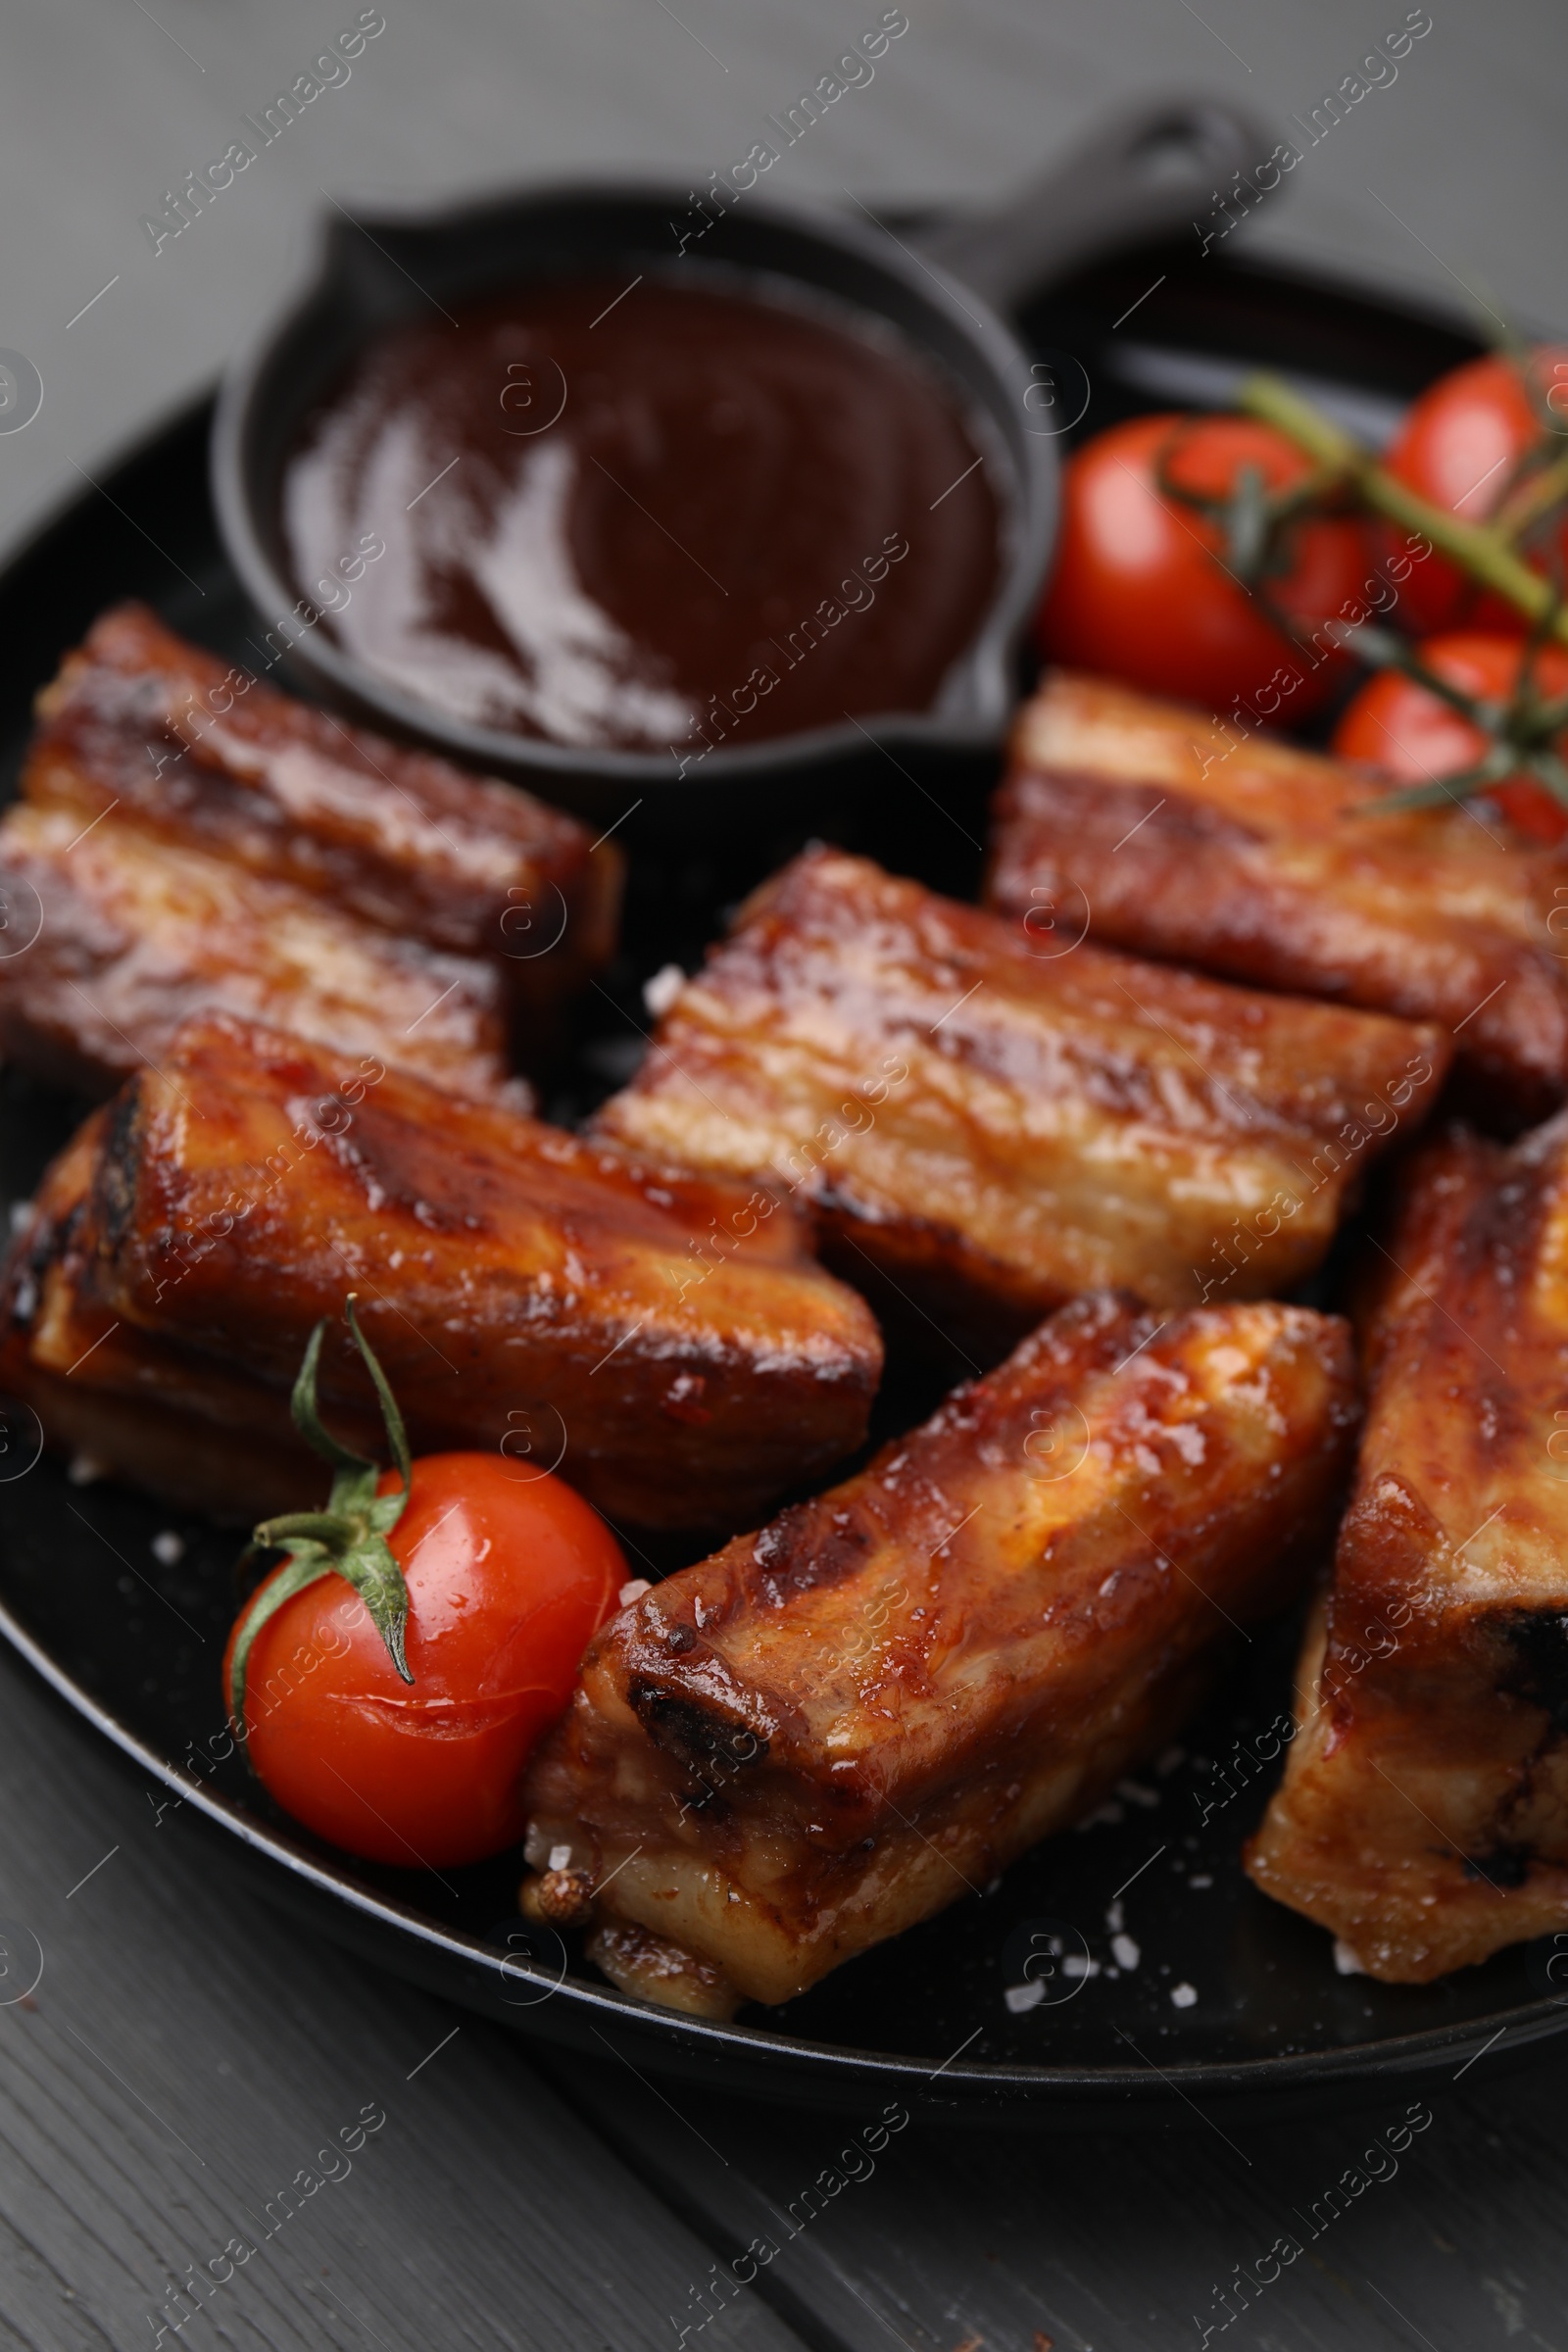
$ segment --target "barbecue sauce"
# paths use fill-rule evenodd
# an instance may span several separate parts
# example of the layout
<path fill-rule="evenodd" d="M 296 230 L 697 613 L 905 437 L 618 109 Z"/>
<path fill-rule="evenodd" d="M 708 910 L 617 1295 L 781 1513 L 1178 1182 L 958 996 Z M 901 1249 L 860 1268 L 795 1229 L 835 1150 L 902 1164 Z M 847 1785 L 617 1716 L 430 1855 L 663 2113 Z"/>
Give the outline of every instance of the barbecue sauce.
<path fill-rule="evenodd" d="M 371 342 L 307 420 L 284 470 L 281 524 L 297 583 L 308 597 L 371 533 L 386 551 L 342 596 L 324 597 L 323 626 L 368 670 L 459 721 L 585 749 L 666 750 L 682 767 L 718 744 L 742 744 L 885 711 L 926 710 L 976 631 L 998 582 L 1001 519 L 989 466 L 958 402 L 912 349 L 875 321 L 761 295 L 752 280 L 692 288 L 647 279 L 540 281 L 456 317 L 401 325 Z"/>

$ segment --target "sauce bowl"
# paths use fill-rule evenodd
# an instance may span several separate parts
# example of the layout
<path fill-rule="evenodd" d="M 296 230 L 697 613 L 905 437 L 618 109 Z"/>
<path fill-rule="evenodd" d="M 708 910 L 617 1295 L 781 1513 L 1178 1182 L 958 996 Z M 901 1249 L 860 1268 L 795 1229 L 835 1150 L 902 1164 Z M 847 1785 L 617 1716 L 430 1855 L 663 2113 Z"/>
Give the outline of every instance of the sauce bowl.
<path fill-rule="evenodd" d="M 672 186 L 585 184 L 506 195 L 436 214 L 329 218 L 314 277 L 226 372 L 215 422 L 212 461 L 216 506 L 227 551 L 272 647 L 299 686 L 368 725 L 516 782 L 599 824 L 636 814 L 631 833 L 646 840 L 747 836 L 791 817 L 900 787 L 906 766 L 940 788 L 994 759 L 1014 703 L 1016 650 L 1047 572 L 1055 526 L 1063 400 L 1004 320 L 1053 281 L 1111 251 L 1182 232 L 1226 182 L 1267 151 L 1259 128 L 1228 106 L 1205 100 L 1150 106 L 1116 120 L 999 211 L 933 229 L 889 226 L 863 207 L 849 216 L 730 190 L 732 201 Z M 462 720 L 416 698 L 348 654 L 293 580 L 280 523 L 284 470 L 305 419 L 366 343 L 389 330 L 535 279 L 643 273 L 695 283 L 779 278 L 898 331 L 942 376 L 974 417 L 1002 516 L 1003 552 L 994 592 L 970 641 L 922 710 L 892 710 L 691 754 L 577 748 Z"/>

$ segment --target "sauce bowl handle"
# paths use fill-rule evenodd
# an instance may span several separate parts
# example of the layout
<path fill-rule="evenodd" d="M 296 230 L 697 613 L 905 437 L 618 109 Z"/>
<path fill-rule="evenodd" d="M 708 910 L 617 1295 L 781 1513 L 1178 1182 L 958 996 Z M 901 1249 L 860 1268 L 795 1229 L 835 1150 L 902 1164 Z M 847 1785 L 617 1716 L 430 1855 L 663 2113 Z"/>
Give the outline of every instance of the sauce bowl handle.
<path fill-rule="evenodd" d="M 1274 138 L 1247 112 L 1215 98 L 1150 102 L 1107 120 L 1066 156 L 998 208 L 918 234 L 924 252 L 1004 314 L 1015 313 L 1054 282 L 1114 251 L 1195 233 L 1201 252 L 1205 224 L 1212 230 L 1217 207 L 1239 176 L 1243 184 L 1232 200 L 1244 206 L 1262 200 L 1249 177 L 1271 158 Z"/>

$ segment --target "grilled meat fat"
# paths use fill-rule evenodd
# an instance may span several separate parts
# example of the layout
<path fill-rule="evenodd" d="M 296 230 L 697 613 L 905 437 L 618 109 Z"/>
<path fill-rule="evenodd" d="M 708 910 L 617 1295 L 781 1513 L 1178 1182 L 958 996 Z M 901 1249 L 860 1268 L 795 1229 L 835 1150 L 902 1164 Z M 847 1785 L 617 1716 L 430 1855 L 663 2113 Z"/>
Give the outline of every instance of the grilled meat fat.
<path fill-rule="evenodd" d="M 802 856 L 753 895 L 724 942 L 666 1010 L 641 1072 L 599 1112 L 599 1133 L 730 1177 L 764 1170 L 813 1208 L 828 1260 L 884 1305 L 913 1304 L 912 1330 L 950 1332 L 970 1355 L 991 1361 L 1071 1294 L 1110 1285 L 1165 1309 L 1286 1292 L 1317 1267 L 1371 1160 L 1423 1118 L 1447 1067 L 1448 1042 L 1438 1028 L 1236 988 L 1010 924 L 834 850 Z"/>
<path fill-rule="evenodd" d="M 1367 1327 L 1368 1421 L 1332 1578 L 1299 1662 L 1297 1725 L 1284 1779 L 1248 1856 L 1250 1875 L 1268 1892 L 1331 1929 L 1376 1978 L 1417 1984 L 1568 1924 L 1568 1111 L 1509 1150 L 1459 1130 L 1420 1152 L 1385 1251 Z"/>
<path fill-rule="evenodd" d="M 162 1068 L 131 1079 L 82 1145 L 87 1176 L 65 1250 L 46 1241 L 32 1283 L 26 1360 L 34 1358 L 50 1264 L 63 1262 L 73 1315 L 116 1323 L 160 1354 L 214 1364 L 284 1398 L 316 1320 L 338 1315 L 351 1289 L 419 1448 L 501 1446 L 522 1477 L 555 1466 L 605 1511 L 644 1527 L 729 1529 L 755 1519 L 788 1485 L 825 1471 L 861 1442 L 881 1366 L 881 1337 L 862 1300 L 815 1264 L 801 1220 L 775 1194 L 671 1170 L 488 1103 L 462 1102 L 405 1072 L 352 1067 L 310 1042 L 219 1015 L 178 1032 Z M 363 1370 L 341 1327 L 322 1357 L 321 1394 L 329 1411 L 371 1404 Z M 69 1377 L 92 1387 L 139 1353 L 127 1338 L 94 1350 Z"/>
<path fill-rule="evenodd" d="M 1103 945 L 1193 965 L 1221 977 L 1441 1024 L 1456 1036 L 1456 1074 L 1468 1105 L 1515 1125 L 1555 1108 L 1568 1091 L 1568 982 L 1556 933 L 1568 895 L 1568 857 L 1506 838 L 1505 820 L 1466 807 L 1378 813 L 1390 786 L 1355 767 L 1100 679 L 1056 672 L 1017 717 L 1007 774 L 996 799 L 987 902 L 1025 927 L 1071 919 Z"/>
<path fill-rule="evenodd" d="M 612 1980 L 652 1999 L 709 2014 L 789 1999 L 846 1959 L 982 1886 L 1023 1849 L 1090 1810 L 1134 1760 L 1160 1747 L 1196 1701 L 1237 1632 L 1287 1603 L 1332 1530 L 1358 1415 L 1348 1330 L 1339 1319 L 1277 1303 L 1239 1304 L 1161 1319 L 1104 1292 L 1066 1306 L 990 1376 L 958 1390 L 923 1428 L 884 1448 L 863 1472 L 657 1587 L 616 1616 L 590 1644 L 573 1703 L 530 1767 L 529 1860 L 581 1873 L 599 1923 L 592 1950 Z M 547 1917 L 553 1888 L 529 1886 L 524 1905 Z"/>

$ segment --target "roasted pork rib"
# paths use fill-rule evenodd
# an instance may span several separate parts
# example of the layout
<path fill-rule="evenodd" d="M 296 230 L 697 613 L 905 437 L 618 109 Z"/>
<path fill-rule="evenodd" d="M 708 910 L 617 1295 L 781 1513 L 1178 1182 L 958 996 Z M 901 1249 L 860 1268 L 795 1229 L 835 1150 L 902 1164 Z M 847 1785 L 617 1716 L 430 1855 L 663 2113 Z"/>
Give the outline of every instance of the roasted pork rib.
<path fill-rule="evenodd" d="M 806 854 L 753 896 L 724 943 L 667 1010 L 642 1071 L 598 1115 L 600 1133 L 729 1176 L 765 1169 L 813 1206 L 831 1261 L 853 1281 L 875 1274 L 977 1352 L 997 1353 L 1072 1293 L 1122 1286 L 1161 1308 L 1281 1292 L 1318 1265 L 1368 1162 L 1396 1132 L 1419 1124 L 1447 1066 L 1448 1043 L 1439 1029 L 1233 987 L 1042 935 L 891 876 L 867 861 L 828 849 Z"/>
<path fill-rule="evenodd" d="M 161 1068 L 135 1077 L 63 1163 L 13 1258 L 7 1380 L 48 1420 L 51 1381 L 188 1411 L 180 1384 L 212 1377 L 205 1419 L 227 1425 L 257 1383 L 273 1396 L 257 1429 L 287 1446 L 282 1406 L 311 1327 L 358 1290 L 364 1323 L 396 1390 L 417 1448 L 501 1446 L 523 1476 L 555 1466 L 603 1509 L 646 1528 L 744 1526 L 794 1481 L 822 1472 L 860 1443 L 881 1366 L 881 1338 L 863 1302 L 813 1262 L 798 1217 L 772 1194 L 668 1170 L 492 1105 L 454 1101 L 406 1072 L 343 1071 L 341 1059 L 306 1041 L 220 1016 L 178 1032 Z M 368 1408 L 370 1396 L 342 1330 L 323 1357 L 321 1392 L 328 1410 Z M 146 1467 L 100 1429 L 98 1457 L 132 1479 Z"/>
<path fill-rule="evenodd" d="M 178 1508 L 248 1526 L 277 1510 L 318 1504 L 322 1494 L 322 1467 L 294 1433 L 284 1393 L 248 1377 L 242 1370 L 127 1323 L 106 1307 L 90 1286 L 88 1205 L 109 1115 L 108 1105 L 94 1112 L 47 1171 L 0 1276 L 0 1391 L 32 1406 L 53 1449 L 120 1476 Z M 338 1408 L 333 1421 L 346 1440 L 371 1455 L 382 1439 L 374 1414 Z"/>
<path fill-rule="evenodd" d="M 996 799 L 988 903 L 1038 932 L 1054 920 L 1088 926 L 1092 939 L 1233 979 L 1441 1023 L 1456 1035 L 1457 1073 L 1475 1105 L 1516 1123 L 1553 1108 L 1568 1090 L 1568 978 L 1557 929 L 1568 902 L 1568 857 L 1506 838 L 1503 820 L 1468 807 L 1377 814 L 1386 786 L 1355 768 L 1105 681 L 1056 672 L 1017 718 L 1008 773 Z"/>
<path fill-rule="evenodd" d="M 23 804 L 0 820 L 0 889 L 19 924 L 38 926 L 32 945 L 0 964 L 0 1055 L 90 1095 L 102 1095 L 148 1061 L 163 1063 L 174 1031 L 187 1017 L 219 1007 L 407 1068 L 445 1088 L 472 1096 L 501 1095 L 524 1108 L 532 1099 L 521 1080 L 509 1080 L 503 990 L 495 968 L 482 958 L 435 950 L 368 924 L 318 897 L 111 818 L 89 829 L 77 809 Z"/>
<path fill-rule="evenodd" d="M 612 946 L 621 872 L 612 845 L 595 850 L 581 825 L 515 789 L 392 745 L 288 697 L 172 635 L 146 610 L 125 606 L 103 616 L 39 699 L 39 724 L 23 777 L 23 803 L 0 823 L 0 877 L 18 938 L 37 922 L 35 944 L 0 962 L 0 1052 L 106 1091 L 161 1047 L 188 1014 L 220 1005 L 410 1066 L 463 1094 L 500 1086 L 509 1047 L 536 1038 L 542 1015 L 606 959 Z"/>
<path fill-rule="evenodd" d="M 1106 1293 L 1068 1305 L 989 1377 L 957 1391 L 924 1428 L 885 1448 L 861 1474 L 662 1584 L 613 1619 L 589 1647 L 574 1701 L 530 1767 L 528 1860 L 551 1875 L 525 1887 L 525 1905 L 550 1916 L 564 1880 L 597 1913 L 596 1957 L 614 1981 L 653 1999 L 710 2014 L 790 1998 L 847 1958 L 981 1886 L 1023 1849 L 1092 1807 L 1134 1759 L 1159 1746 L 1192 1705 L 1234 1632 L 1284 1604 L 1332 1527 L 1357 1414 L 1348 1327 L 1309 1310 L 1263 1302 L 1198 1310 L 1165 1322 Z"/>
<path fill-rule="evenodd" d="M 1248 1856 L 1251 1877 L 1268 1892 L 1333 1930 L 1371 1974 L 1390 1982 L 1424 1982 L 1520 1939 L 1568 1927 L 1568 1112 L 1507 1150 L 1459 1131 L 1421 1151 L 1386 1250 L 1367 1331 L 1369 1410 L 1356 1480 L 1328 1591 L 1300 1659 L 1297 1729 L 1284 1779 Z"/>

